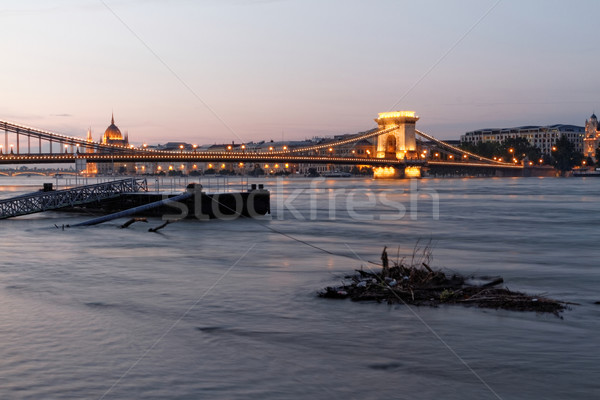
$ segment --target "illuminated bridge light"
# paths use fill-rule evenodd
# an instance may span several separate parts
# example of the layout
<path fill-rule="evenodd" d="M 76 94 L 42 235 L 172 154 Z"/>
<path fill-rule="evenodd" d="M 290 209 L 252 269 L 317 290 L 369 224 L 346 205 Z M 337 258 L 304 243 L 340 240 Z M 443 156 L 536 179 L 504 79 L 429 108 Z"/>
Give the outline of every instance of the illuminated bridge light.
<path fill-rule="evenodd" d="M 393 112 L 387 112 L 379 113 L 378 116 L 380 118 L 416 118 L 416 114 L 415 111 L 397 111 Z"/>

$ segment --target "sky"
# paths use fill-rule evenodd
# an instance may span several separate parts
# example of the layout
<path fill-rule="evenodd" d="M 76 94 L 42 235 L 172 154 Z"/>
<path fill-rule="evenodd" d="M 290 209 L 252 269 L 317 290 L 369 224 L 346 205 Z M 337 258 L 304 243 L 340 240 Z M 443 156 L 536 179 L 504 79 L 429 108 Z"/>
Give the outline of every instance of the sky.
<path fill-rule="evenodd" d="M 417 128 L 441 139 L 457 139 L 466 131 L 483 128 L 564 123 L 582 126 L 592 112 L 600 112 L 600 24 L 600 2 L 596 0 L 446 0 L 442 1 L 360 0 L 145 0 L 25 0 L 20 2 L 0 0 L 0 84 L 0 119 L 84 138 L 89 126 L 98 141 L 114 113 L 116 123 L 133 144 L 179 141 L 200 144 L 270 140 L 295 140 L 363 131 L 374 128 L 378 112 L 413 109 L 420 117 Z"/>

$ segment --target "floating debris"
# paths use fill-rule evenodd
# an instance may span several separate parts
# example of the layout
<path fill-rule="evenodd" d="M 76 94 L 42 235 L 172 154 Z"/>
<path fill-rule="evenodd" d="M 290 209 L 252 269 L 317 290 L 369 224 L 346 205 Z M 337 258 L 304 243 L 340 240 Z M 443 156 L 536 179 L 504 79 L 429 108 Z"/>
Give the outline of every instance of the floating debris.
<path fill-rule="evenodd" d="M 369 301 L 386 302 L 390 304 L 424 305 L 436 307 L 441 304 L 460 304 L 485 308 L 502 309 L 517 311 L 532 311 L 544 313 L 552 313 L 560 317 L 559 313 L 567 308 L 566 303 L 540 296 L 533 296 L 503 288 L 496 287 L 505 281 L 500 277 L 496 277 L 483 284 L 473 284 L 462 276 L 457 274 L 449 276 L 443 272 L 433 270 L 425 261 L 417 265 L 406 266 L 401 262 L 393 262 L 393 267 L 389 266 L 386 247 L 382 254 L 382 267 L 381 272 L 376 272 L 357 270 L 355 275 L 347 276 L 351 283 L 344 283 L 338 287 L 328 287 L 319 293 L 319 297 L 341 299 L 349 298 L 354 301 Z"/>
<path fill-rule="evenodd" d="M 167 220 L 162 224 L 154 228 L 150 228 L 149 227 L 148 232 L 153 232 L 155 233 L 167 226 L 167 225 L 171 223 L 176 222 L 176 221 Z"/>
<path fill-rule="evenodd" d="M 135 217 L 137 218 L 132 218 L 119 227 L 123 229 L 128 227 L 132 224 L 136 222 L 143 222 L 148 223 L 147 218 L 143 217 Z"/>

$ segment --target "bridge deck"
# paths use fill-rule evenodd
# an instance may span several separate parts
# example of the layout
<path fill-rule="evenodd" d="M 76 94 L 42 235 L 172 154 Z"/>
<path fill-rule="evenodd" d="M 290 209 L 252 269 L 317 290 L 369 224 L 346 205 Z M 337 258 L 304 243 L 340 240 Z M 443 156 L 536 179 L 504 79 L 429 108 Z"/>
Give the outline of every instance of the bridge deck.
<path fill-rule="evenodd" d="M 119 180 L 97 184 L 76 187 L 71 189 L 34 193 L 9 199 L 0 200 L 0 219 L 10 218 L 13 217 L 80 205 L 111 198 L 119 196 L 122 193 L 129 193 L 148 190 L 146 179 L 127 178 L 129 179 Z"/>

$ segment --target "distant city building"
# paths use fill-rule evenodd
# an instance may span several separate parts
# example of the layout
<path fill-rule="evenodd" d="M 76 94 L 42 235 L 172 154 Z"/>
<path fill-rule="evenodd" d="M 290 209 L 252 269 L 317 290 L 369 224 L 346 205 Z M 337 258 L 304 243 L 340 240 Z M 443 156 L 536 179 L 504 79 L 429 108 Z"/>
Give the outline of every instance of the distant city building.
<path fill-rule="evenodd" d="M 156 151 L 157 150 L 166 151 L 191 151 L 194 149 L 193 145 L 185 142 L 168 142 L 163 145 L 159 145 L 155 146 Z"/>
<path fill-rule="evenodd" d="M 596 150 L 600 145 L 600 132 L 598 124 L 598 120 L 595 114 L 592 114 L 589 120 L 586 120 L 585 127 L 584 150 L 584 156 L 593 158 L 596 162 Z"/>
<path fill-rule="evenodd" d="M 128 133 L 123 136 L 119 128 L 114 124 L 114 114 L 111 117 L 111 123 L 107 128 L 102 136 L 101 143 L 107 145 L 111 145 L 129 147 Z M 110 174 L 130 174 L 135 173 L 135 163 L 125 163 L 103 162 L 101 163 L 97 163 L 97 169 L 98 173 L 103 175 Z"/>
<path fill-rule="evenodd" d="M 551 154 L 553 144 L 563 135 L 574 144 L 577 151 L 583 152 L 583 141 L 585 133 L 584 127 L 572 125 L 557 124 L 546 126 L 524 126 L 511 128 L 491 129 L 483 129 L 467 132 L 461 136 L 461 142 L 474 144 L 482 142 L 501 142 L 510 138 L 526 138 L 530 144 L 540 149 L 543 154 Z"/>
<path fill-rule="evenodd" d="M 264 154 L 297 150 L 292 154 L 296 156 L 353 157 L 365 158 L 365 166 L 369 165 L 367 159 L 374 157 L 376 147 L 373 138 L 352 142 L 337 146 L 327 147 L 327 143 L 334 143 L 342 140 L 351 139 L 354 135 L 347 134 L 335 136 L 333 141 L 329 138 L 315 138 L 298 141 L 271 141 L 250 142 L 239 144 L 234 142 L 208 145 L 193 145 L 183 142 L 169 142 L 163 145 L 145 145 L 148 149 L 177 152 L 184 151 L 191 151 L 199 153 L 220 153 L 224 152 L 254 154 L 260 153 Z M 202 173 L 225 173 L 248 174 L 260 169 L 267 174 L 308 174 L 312 172 L 322 173 L 336 171 L 349 171 L 353 169 L 354 164 L 343 165 L 335 164 L 290 163 L 285 162 L 220 162 L 212 161 L 175 163 L 171 162 L 145 163 L 137 163 L 137 174 L 160 173 L 177 173 L 188 174 L 193 172 Z M 296 151 L 299 149 L 316 145 L 324 143 L 325 147 L 319 150 L 303 151 Z"/>
<path fill-rule="evenodd" d="M 335 146 L 328 147 L 321 150 L 315 150 L 308 152 L 303 152 L 297 153 L 298 155 L 313 156 L 365 158 L 366 159 L 374 158 L 376 150 L 375 139 L 371 138 Z M 348 172 L 356 165 L 352 164 L 345 165 L 343 164 L 323 164 L 301 163 L 298 166 L 298 173 L 303 174 L 308 174 L 314 172 L 322 173 L 339 171 Z M 328 143 L 332 139 L 324 138 L 313 138 L 313 140 L 296 144 L 290 144 L 290 149 Z M 355 136 L 354 134 L 334 135 L 334 142 L 350 139 Z M 368 162 L 365 160 L 365 165 L 359 167 L 367 166 Z"/>

